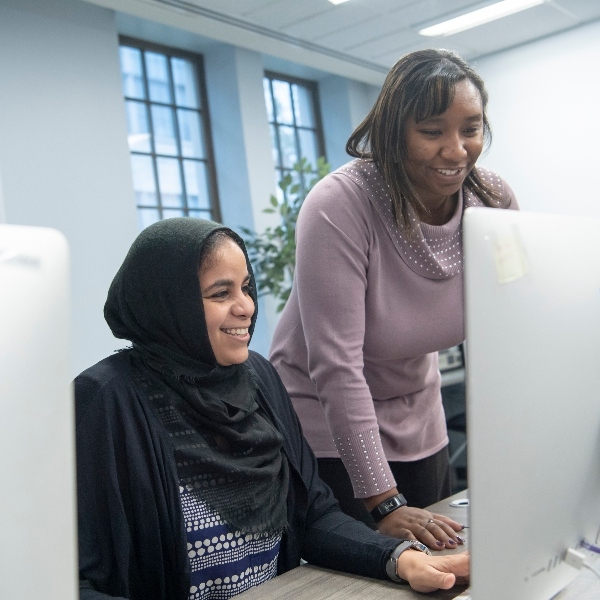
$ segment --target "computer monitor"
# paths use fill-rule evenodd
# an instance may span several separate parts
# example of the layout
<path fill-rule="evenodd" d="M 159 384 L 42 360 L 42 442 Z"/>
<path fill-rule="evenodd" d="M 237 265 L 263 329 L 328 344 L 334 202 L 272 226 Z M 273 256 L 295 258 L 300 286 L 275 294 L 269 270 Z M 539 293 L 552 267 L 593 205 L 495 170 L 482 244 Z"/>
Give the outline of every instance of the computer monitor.
<path fill-rule="evenodd" d="M 68 357 L 69 305 L 68 249 L 64 237 L 53 229 L 0 225 L 0 599 L 75 600 L 78 596 L 77 578 L 73 401 L 70 389 Z"/>
<path fill-rule="evenodd" d="M 486 208 L 468 209 L 464 217 L 468 460 L 470 499 L 471 594 L 474 600 L 548 600 L 578 575 L 578 571 L 563 561 L 567 548 L 576 548 L 583 538 L 597 543 L 600 526 L 600 219 L 540 214 Z"/>

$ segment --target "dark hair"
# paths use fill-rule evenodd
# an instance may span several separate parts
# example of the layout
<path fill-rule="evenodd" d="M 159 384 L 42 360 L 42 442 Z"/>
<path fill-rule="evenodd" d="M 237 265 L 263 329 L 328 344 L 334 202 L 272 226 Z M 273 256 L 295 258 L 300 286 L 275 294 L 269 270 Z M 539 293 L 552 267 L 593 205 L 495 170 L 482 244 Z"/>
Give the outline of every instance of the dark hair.
<path fill-rule="evenodd" d="M 491 141 L 491 131 L 486 112 L 488 97 L 483 80 L 464 60 L 453 51 L 436 49 L 428 49 L 407 54 L 399 60 L 388 73 L 379 96 L 369 114 L 350 136 L 345 149 L 350 156 L 373 160 L 389 187 L 396 220 L 400 228 L 409 231 L 410 225 L 407 204 L 426 210 L 408 176 L 406 169 L 407 150 L 406 139 L 406 124 L 413 119 L 420 122 L 430 117 L 441 114 L 449 108 L 453 101 L 456 84 L 466 79 L 472 82 L 482 96 L 484 139 L 487 147 Z M 465 186 L 476 194 L 485 205 L 497 207 L 502 200 L 502 196 L 483 181 L 474 167 L 465 179 Z"/>
<path fill-rule="evenodd" d="M 243 249 L 240 243 L 240 239 L 232 230 L 220 229 L 209 235 L 203 245 L 198 258 L 199 271 L 204 272 L 212 268 L 218 261 L 218 256 L 215 254 L 228 239 L 232 241 Z"/>

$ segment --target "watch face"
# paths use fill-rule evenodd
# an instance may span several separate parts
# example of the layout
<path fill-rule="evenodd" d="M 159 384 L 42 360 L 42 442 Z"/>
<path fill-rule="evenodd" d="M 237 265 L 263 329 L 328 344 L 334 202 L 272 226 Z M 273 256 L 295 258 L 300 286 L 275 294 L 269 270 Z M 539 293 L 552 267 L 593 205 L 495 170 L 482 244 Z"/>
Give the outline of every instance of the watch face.
<path fill-rule="evenodd" d="M 430 554 L 428 547 L 424 544 L 420 542 L 415 540 L 411 540 L 411 545 L 413 549 L 418 550 L 425 553 Z"/>
<path fill-rule="evenodd" d="M 394 507 L 396 504 L 396 498 L 393 498 L 388 501 L 385 504 L 383 508 L 385 509 L 383 510 L 387 510 Z"/>

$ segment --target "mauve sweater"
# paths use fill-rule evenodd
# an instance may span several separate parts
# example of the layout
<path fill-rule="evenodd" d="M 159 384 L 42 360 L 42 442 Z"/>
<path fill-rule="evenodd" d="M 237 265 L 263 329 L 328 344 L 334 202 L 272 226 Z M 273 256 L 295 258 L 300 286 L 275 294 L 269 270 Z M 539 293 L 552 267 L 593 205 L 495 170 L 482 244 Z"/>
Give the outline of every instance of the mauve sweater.
<path fill-rule="evenodd" d="M 289 392 L 307 438 L 317 457 L 341 457 L 350 475 L 356 497 L 365 499 L 396 486 L 387 461 L 414 461 L 433 455 L 447 445 L 448 440 L 441 397 L 437 351 L 459 344 L 464 338 L 462 254 L 462 213 L 467 206 L 482 206 L 480 199 L 464 188 L 460 191 L 456 211 L 448 223 L 438 226 L 421 223 L 417 240 L 408 240 L 395 224 L 385 182 L 372 162 L 358 159 L 348 163 L 319 182 L 305 200 L 297 224 L 297 261 L 293 290 L 275 330 L 270 357 Z M 514 194 L 507 184 L 492 172 L 479 168 L 481 176 L 504 195 L 510 208 L 518 208 Z"/>

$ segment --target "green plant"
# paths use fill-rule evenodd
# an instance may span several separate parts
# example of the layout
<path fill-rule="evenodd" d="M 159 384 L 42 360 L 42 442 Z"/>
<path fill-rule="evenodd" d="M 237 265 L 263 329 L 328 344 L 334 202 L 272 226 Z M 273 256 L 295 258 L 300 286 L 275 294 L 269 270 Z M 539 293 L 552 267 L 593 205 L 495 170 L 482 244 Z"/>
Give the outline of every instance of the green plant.
<path fill-rule="evenodd" d="M 295 267 L 295 254 L 296 250 L 295 231 L 299 211 L 307 194 L 317 182 L 330 172 L 330 166 L 323 157 L 318 157 L 316 169 L 303 157 L 293 167 L 291 172 L 285 175 L 278 184 L 283 193 L 281 203 L 274 195 L 270 196 L 270 206 L 262 211 L 271 214 L 278 213 L 281 222 L 276 226 L 266 228 L 260 233 L 254 232 L 247 228 L 240 228 L 244 235 L 249 257 L 253 265 L 259 295 L 271 294 L 278 301 L 277 312 L 282 310 L 290 295 Z"/>

